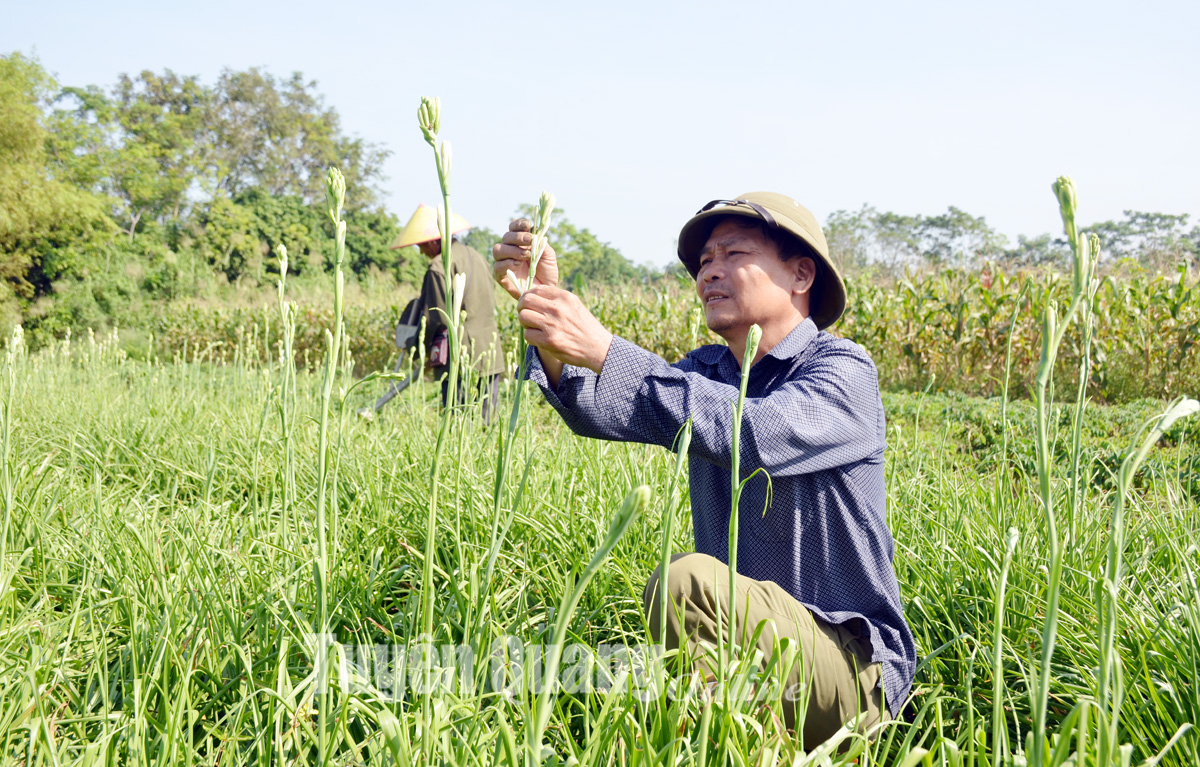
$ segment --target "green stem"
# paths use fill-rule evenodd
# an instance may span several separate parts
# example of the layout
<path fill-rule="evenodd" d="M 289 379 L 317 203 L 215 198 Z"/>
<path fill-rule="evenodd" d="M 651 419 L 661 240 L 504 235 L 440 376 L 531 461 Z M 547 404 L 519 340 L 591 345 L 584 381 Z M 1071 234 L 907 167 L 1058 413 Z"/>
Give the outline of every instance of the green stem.
<path fill-rule="evenodd" d="M 500 434 L 500 448 L 498 452 L 496 473 L 493 490 L 493 500 L 491 529 L 484 583 L 490 585 L 493 574 L 494 565 L 501 544 L 500 535 L 500 512 L 511 461 L 511 455 L 519 422 L 525 384 L 528 373 L 528 345 L 521 333 L 519 339 L 519 352 L 521 361 L 515 386 L 515 395 L 507 429 Z"/>
<path fill-rule="evenodd" d="M 1097 608 L 1101 632 L 1099 645 L 1100 655 L 1097 702 L 1101 722 L 1099 764 L 1108 764 L 1116 752 L 1122 697 L 1119 680 L 1118 657 L 1115 647 L 1120 585 L 1122 574 L 1125 528 L 1126 497 L 1135 474 L 1145 458 L 1164 433 L 1176 420 L 1196 413 L 1200 406 L 1195 400 L 1181 398 L 1174 401 L 1142 439 L 1141 444 L 1127 453 L 1118 472 L 1118 485 L 1111 523 L 1111 531 L 1104 577 L 1097 586 Z M 1116 678 L 1115 690 L 1109 690 Z"/>
<path fill-rule="evenodd" d="M 1079 238 L 1075 238 L 1073 188 L 1070 205 L 1062 204 L 1064 228 L 1072 244 L 1074 259 L 1073 293 L 1070 305 L 1061 322 L 1056 322 L 1056 308 L 1047 291 L 1045 313 L 1043 317 L 1043 348 L 1035 388 L 1037 435 L 1037 466 L 1039 478 L 1039 497 L 1045 517 L 1049 567 L 1047 608 L 1042 637 L 1042 650 L 1037 685 L 1031 701 L 1034 717 L 1029 764 L 1041 765 L 1045 762 L 1046 728 L 1052 660 L 1056 644 L 1063 557 L 1052 490 L 1050 457 L 1048 388 L 1058 350 L 1066 330 L 1080 309 L 1090 278 L 1090 271 L 1087 245 L 1081 250 Z"/>
<path fill-rule="evenodd" d="M 669 608 L 667 585 L 671 555 L 673 528 L 681 497 L 680 490 L 681 479 L 692 436 L 692 420 L 690 416 L 677 439 L 677 455 L 670 498 L 666 506 L 660 554 L 659 581 L 658 595 L 659 599 L 659 616 L 658 637 L 660 642 L 665 641 L 667 617 Z"/>
<path fill-rule="evenodd" d="M 11 339 L 6 370 L 7 395 L 4 401 L 0 403 L 0 426 L 3 445 L 0 454 L 0 484 L 2 484 L 4 515 L 3 529 L 0 533 L 0 578 L 4 577 L 9 534 L 14 507 L 14 493 L 11 463 L 13 406 L 15 399 L 16 368 L 19 351 L 16 344 Z"/>
<path fill-rule="evenodd" d="M 741 377 L 738 397 L 734 410 L 731 439 L 731 506 L 729 526 L 729 600 L 728 604 L 729 616 L 728 640 L 730 654 L 736 643 L 736 621 L 737 617 L 736 594 L 738 535 L 740 499 L 743 485 L 740 474 L 740 436 L 743 411 L 751 367 L 754 361 L 761 338 L 761 328 L 756 324 L 751 326 L 747 336 L 745 349 L 741 367 Z M 726 656 L 723 652 L 721 658 L 723 663 Z"/>
<path fill-rule="evenodd" d="M 346 222 L 341 218 L 341 199 L 330 205 L 330 215 L 334 222 L 336 234 L 335 263 L 334 330 L 326 330 L 327 353 L 321 394 L 318 451 L 317 534 L 318 555 L 314 566 L 314 572 L 318 603 L 316 629 L 319 652 L 325 652 L 324 636 L 329 633 L 328 583 L 330 568 L 327 536 L 328 524 L 327 496 L 329 480 L 329 441 L 328 436 L 329 414 L 342 334 L 342 320 L 344 296 L 344 277 L 341 270 L 345 251 Z M 319 726 L 319 762 L 326 765 L 331 755 L 329 749 L 332 724 L 329 720 L 331 696 L 329 684 L 330 667 L 326 659 L 322 659 L 322 678 L 318 680 L 320 692 Z M 337 170 L 331 169 L 331 178 Z M 336 516 L 336 505 L 332 511 Z"/>
<path fill-rule="evenodd" d="M 572 592 L 559 607 L 552 643 L 547 649 L 543 675 L 543 684 L 534 701 L 532 724 L 528 730 L 528 748 L 527 759 L 536 764 L 540 763 L 544 733 L 553 709 L 550 704 L 551 695 L 555 692 L 558 669 L 570 620 L 588 584 L 636 518 L 649 505 L 651 494 L 649 487 L 643 485 L 633 489 L 626 497 L 611 524 L 606 538 L 596 550 Z"/>
<path fill-rule="evenodd" d="M 1019 533 L 1016 528 L 1010 528 L 1007 537 L 1005 555 L 999 575 L 994 619 L 992 668 L 993 674 L 992 746 L 993 750 L 993 767 L 1000 767 L 1002 755 L 1007 755 L 1007 739 L 1003 751 L 1000 746 L 1002 732 L 1004 732 L 1002 712 L 1003 680 L 1002 651 L 1004 611 L 1008 573 L 1019 537 Z"/>
<path fill-rule="evenodd" d="M 422 589 L 422 629 L 425 637 L 432 637 L 434 621 L 433 565 L 436 548 L 437 519 L 439 504 L 439 473 L 441 459 L 452 416 L 456 409 L 460 358 L 459 319 L 456 310 L 456 292 L 452 270 L 452 251 L 450 193 L 448 169 L 443 166 L 442 156 L 437 150 L 436 139 L 429 142 L 433 148 L 443 201 L 443 217 L 441 231 L 441 252 L 446 290 L 446 317 L 448 348 L 447 401 L 443 409 L 430 474 L 431 487 L 429 508 L 426 523 L 426 541 Z"/>

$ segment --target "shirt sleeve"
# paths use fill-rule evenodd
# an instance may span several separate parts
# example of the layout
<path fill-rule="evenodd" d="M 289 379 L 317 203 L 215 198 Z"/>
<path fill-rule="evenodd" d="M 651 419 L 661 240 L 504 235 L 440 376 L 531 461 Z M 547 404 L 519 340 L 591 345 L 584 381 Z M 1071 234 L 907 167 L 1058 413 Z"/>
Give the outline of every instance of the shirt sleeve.
<path fill-rule="evenodd" d="M 551 405 L 575 433 L 594 438 L 656 444 L 670 449 L 689 415 L 694 421 L 689 454 L 726 468 L 731 466 L 733 417 L 739 389 L 708 378 L 695 370 L 690 358 L 671 365 L 658 356 L 615 336 L 600 374 L 567 364 L 557 387 L 551 389 L 535 349 L 530 349 L 529 379 L 539 384 Z M 787 381 L 763 397 L 747 398 L 743 411 L 741 469 L 747 475 L 761 468 L 776 477 L 802 475 L 866 459 L 880 451 L 878 379 L 873 363 L 863 353 L 836 349 L 807 365 L 803 375 Z"/>

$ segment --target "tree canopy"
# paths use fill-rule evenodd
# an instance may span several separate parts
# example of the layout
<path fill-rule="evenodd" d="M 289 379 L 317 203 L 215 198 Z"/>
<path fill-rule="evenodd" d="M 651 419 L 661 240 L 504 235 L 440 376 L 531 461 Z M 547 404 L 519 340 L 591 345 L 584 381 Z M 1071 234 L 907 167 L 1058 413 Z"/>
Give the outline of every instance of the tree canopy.
<path fill-rule="evenodd" d="M 0 58 L 0 169 L 0 245 L 0 302 L 10 314 L 13 299 L 31 299 L 47 290 L 52 280 L 82 270 L 88 250 L 99 246 L 113 230 L 105 198 L 58 177 L 45 149 L 49 135 L 44 120 L 43 104 L 55 90 L 54 80 L 34 61 L 16 54 Z"/>

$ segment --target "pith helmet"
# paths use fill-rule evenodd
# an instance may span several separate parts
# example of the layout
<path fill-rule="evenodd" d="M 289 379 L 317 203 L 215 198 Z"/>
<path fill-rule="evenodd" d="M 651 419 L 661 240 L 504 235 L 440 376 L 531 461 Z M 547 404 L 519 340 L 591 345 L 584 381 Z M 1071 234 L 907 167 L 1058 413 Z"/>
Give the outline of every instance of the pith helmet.
<path fill-rule="evenodd" d="M 818 262 L 817 277 L 811 295 L 810 315 L 819 330 L 834 324 L 843 312 L 846 304 L 846 290 L 841 276 L 829 257 L 828 245 L 817 220 L 809 210 L 785 195 L 769 192 L 752 192 L 727 200 L 715 200 L 706 205 L 683 226 L 678 239 L 678 257 L 694 279 L 698 274 L 700 254 L 717 222 L 716 217 L 734 215 L 757 219 L 765 222 L 768 227 L 784 231 L 798 240 L 806 254 Z"/>
<path fill-rule="evenodd" d="M 397 249 L 430 241 L 440 239 L 441 235 L 438 225 L 436 208 L 421 203 L 410 219 L 391 246 L 391 249 Z M 451 235 L 471 228 L 470 224 L 460 216 L 451 212 Z"/>

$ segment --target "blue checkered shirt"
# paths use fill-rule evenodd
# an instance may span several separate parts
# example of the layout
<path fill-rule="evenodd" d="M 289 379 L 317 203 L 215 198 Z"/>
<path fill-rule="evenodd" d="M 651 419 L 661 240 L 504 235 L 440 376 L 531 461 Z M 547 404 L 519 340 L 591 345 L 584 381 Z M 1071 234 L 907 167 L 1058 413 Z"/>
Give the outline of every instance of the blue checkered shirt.
<path fill-rule="evenodd" d="M 875 367 L 867 352 L 855 343 L 818 331 L 811 318 L 805 320 L 752 367 L 744 410 L 740 468 L 744 476 L 763 468 L 771 478 L 773 496 L 764 516 L 768 481 L 760 474 L 745 485 L 739 509 L 738 571 L 752 579 L 775 582 L 826 623 L 841 624 L 870 649 L 872 662 L 881 662 L 881 682 L 889 710 L 897 716 L 910 691 L 917 662 L 912 634 L 904 618 L 893 565 L 894 541 L 887 526 L 884 464 L 885 420 Z M 620 337 L 614 337 L 600 376 L 585 368 L 566 365 L 556 389 L 550 387 L 535 350 L 531 348 L 529 375 L 574 433 L 593 438 L 651 443 L 670 449 L 689 415 L 694 421 L 689 453 L 690 487 L 696 550 L 728 563 L 732 418 L 740 381 L 740 365 L 726 345 L 708 345 L 695 350 L 673 365 Z"/>

